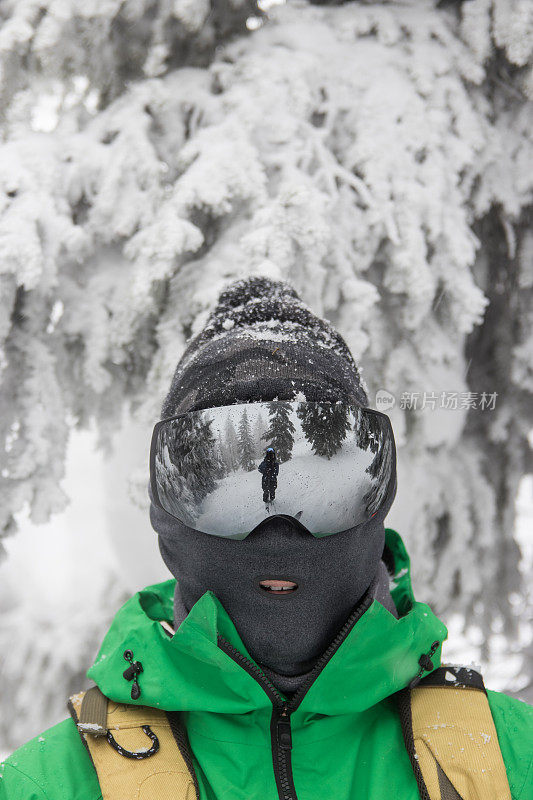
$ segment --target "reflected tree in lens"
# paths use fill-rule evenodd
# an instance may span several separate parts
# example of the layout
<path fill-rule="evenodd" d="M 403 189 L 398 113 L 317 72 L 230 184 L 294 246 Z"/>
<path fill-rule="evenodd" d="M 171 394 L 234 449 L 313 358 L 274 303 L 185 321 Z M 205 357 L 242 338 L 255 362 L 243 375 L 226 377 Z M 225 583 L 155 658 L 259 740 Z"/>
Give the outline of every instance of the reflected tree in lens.
<path fill-rule="evenodd" d="M 172 434 L 169 444 L 169 454 L 172 461 L 178 468 L 198 505 L 204 498 L 215 489 L 216 481 L 223 472 L 223 468 L 215 436 L 211 429 L 212 421 L 205 415 L 201 413 L 195 414 L 186 414 L 171 422 Z"/>
<path fill-rule="evenodd" d="M 262 442 L 263 435 L 267 428 L 267 424 L 262 414 L 258 410 L 253 426 L 252 435 L 254 443 L 254 453 L 255 459 L 262 459 L 265 447 L 263 440 Z"/>
<path fill-rule="evenodd" d="M 242 413 L 239 425 L 238 439 L 240 455 L 240 466 L 247 471 L 251 471 L 255 469 L 255 451 L 249 419 L 246 409 Z"/>
<path fill-rule="evenodd" d="M 164 508 L 177 516 L 187 524 L 192 525 L 195 519 L 197 504 L 187 481 L 171 458 L 169 450 L 169 442 L 173 437 L 164 434 L 168 432 L 163 428 L 157 442 L 157 451 L 155 460 L 157 489 L 160 501 Z"/>
<path fill-rule="evenodd" d="M 238 436 L 232 419 L 229 416 L 226 421 L 221 439 L 222 439 L 221 452 L 224 463 L 228 472 L 237 470 L 240 466 L 240 461 L 239 454 L 240 450 Z"/>
<path fill-rule="evenodd" d="M 391 475 L 392 455 L 392 442 L 386 422 L 380 416 L 367 414 L 363 416 L 364 426 L 364 440 L 367 448 L 374 454 L 374 458 L 365 471 L 372 477 L 372 486 L 364 497 L 369 515 L 372 516 L 379 508 L 385 499 L 388 489 Z"/>
<path fill-rule="evenodd" d="M 383 470 L 383 458 L 384 450 L 383 445 L 385 429 L 385 425 L 382 418 L 372 414 L 365 414 L 364 419 L 366 420 L 365 429 L 365 437 L 366 449 L 368 449 L 374 454 L 374 458 L 365 471 L 370 474 L 372 478 L 377 478 Z"/>
<path fill-rule="evenodd" d="M 226 462 L 225 451 L 225 445 L 220 430 L 216 438 L 215 449 L 215 456 L 218 463 L 218 468 L 214 476 L 219 480 L 227 476 L 230 470 L 229 469 Z"/>
<path fill-rule="evenodd" d="M 202 457 L 206 472 L 210 476 L 209 487 L 213 488 L 206 488 L 205 494 L 210 493 L 215 487 L 217 481 L 226 476 L 227 472 L 222 456 L 220 441 L 216 436 L 212 428 L 214 421 L 203 414 L 201 416 L 201 425 L 199 431 L 199 445 L 203 450 Z"/>
<path fill-rule="evenodd" d="M 356 445 L 365 452 L 373 446 L 372 444 L 374 440 L 371 425 L 371 416 L 360 408 L 354 408 L 355 418 L 354 430 L 356 434 Z"/>
<path fill-rule="evenodd" d="M 340 450 L 348 432 L 351 427 L 349 416 L 349 407 L 341 403 L 315 403 L 309 404 L 303 403 L 298 406 L 297 415 L 300 420 L 304 434 L 316 454 L 329 459 Z"/>
<path fill-rule="evenodd" d="M 292 404 L 284 402 L 273 402 L 268 404 L 269 412 L 269 427 L 261 438 L 265 441 L 267 446 L 272 447 L 276 454 L 277 460 L 280 464 L 287 461 L 291 458 L 294 442 L 295 427 L 290 418 L 290 414 L 292 410 Z"/>

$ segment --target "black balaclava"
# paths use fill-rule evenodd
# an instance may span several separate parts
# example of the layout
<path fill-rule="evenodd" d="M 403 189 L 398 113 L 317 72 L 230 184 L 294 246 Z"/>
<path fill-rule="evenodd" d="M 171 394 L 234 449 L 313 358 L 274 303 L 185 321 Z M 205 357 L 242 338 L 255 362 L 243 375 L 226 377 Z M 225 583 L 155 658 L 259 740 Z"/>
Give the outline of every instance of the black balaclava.
<path fill-rule="evenodd" d="M 241 542 L 194 531 L 152 503 L 150 513 L 151 525 L 159 535 L 160 554 L 176 579 L 175 620 L 178 625 L 198 599 L 211 589 L 229 614 L 251 655 L 283 692 L 295 688 L 328 646 L 366 591 L 390 604 L 390 597 L 383 587 L 386 575 L 381 558 L 384 546 L 384 518 L 392 502 L 394 492 L 388 503 L 369 523 L 319 540 L 282 517 L 266 520 Z M 161 419 L 180 413 L 235 403 L 301 399 L 309 401 L 343 400 L 366 406 L 368 401 L 355 363 L 342 337 L 325 321 L 312 314 L 289 285 L 259 277 L 236 282 L 223 292 L 203 331 L 190 342 L 177 368 L 162 408 Z M 276 578 L 296 581 L 299 589 L 284 596 L 271 595 L 257 587 L 259 579 Z"/>

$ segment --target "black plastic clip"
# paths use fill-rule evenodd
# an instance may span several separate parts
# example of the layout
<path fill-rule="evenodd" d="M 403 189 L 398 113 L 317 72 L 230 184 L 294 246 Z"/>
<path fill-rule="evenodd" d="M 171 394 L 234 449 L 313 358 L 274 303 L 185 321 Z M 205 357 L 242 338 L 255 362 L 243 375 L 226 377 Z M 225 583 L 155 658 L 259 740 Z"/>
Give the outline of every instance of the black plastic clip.
<path fill-rule="evenodd" d="M 141 690 L 138 681 L 138 675 L 144 671 L 141 662 L 133 660 L 133 652 L 128 649 L 124 651 L 123 657 L 130 665 L 123 673 L 123 677 L 128 681 L 133 681 L 131 692 L 131 699 L 136 700 L 141 696 Z"/>
<path fill-rule="evenodd" d="M 409 689 L 415 688 L 423 677 L 424 672 L 430 672 L 434 669 L 434 665 L 431 659 L 434 654 L 440 645 L 440 641 L 434 641 L 429 652 L 420 656 L 418 663 L 420 668 L 416 676 L 412 679 L 408 685 Z"/>

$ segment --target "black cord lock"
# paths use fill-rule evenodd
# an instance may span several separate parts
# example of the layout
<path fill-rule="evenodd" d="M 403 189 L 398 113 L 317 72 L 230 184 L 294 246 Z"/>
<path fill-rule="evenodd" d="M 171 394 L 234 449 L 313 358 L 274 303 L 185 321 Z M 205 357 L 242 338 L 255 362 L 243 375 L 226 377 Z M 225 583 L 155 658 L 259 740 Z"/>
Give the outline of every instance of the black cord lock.
<path fill-rule="evenodd" d="M 427 654 L 422 654 L 419 659 L 418 663 L 420 668 L 416 676 L 410 681 L 409 686 L 410 689 L 415 688 L 423 677 L 424 672 L 431 672 L 434 668 L 432 657 L 438 648 L 440 643 L 439 641 L 435 641 Z"/>
<path fill-rule="evenodd" d="M 143 672 L 143 667 L 140 661 L 134 661 L 133 651 L 126 649 L 123 654 L 124 659 L 129 662 L 130 666 L 123 672 L 123 677 L 128 681 L 133 681 L 131 692 L 131 699 L 136 700 L 141 696 L 141 690 L 138 681 L 138 675 Z"/>

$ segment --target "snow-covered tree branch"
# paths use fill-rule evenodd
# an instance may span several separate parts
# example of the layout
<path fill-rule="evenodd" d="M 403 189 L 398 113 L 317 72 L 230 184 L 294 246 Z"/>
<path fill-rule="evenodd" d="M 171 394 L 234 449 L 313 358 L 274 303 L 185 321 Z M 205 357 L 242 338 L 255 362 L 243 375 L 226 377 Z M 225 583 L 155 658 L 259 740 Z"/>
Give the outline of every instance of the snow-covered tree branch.
<path fill-rule="evenodd" d="M 308 303 L 336 324 L 363 368 L 370 395 L 383 387 L 398 398 L 391 413 L 399 445 L 399 516 L 417 568 L 419 593 L 432 600 L 438 612 L 457 609 L 482 623 L 488 638 L 495 611 L 513 621 L 509 592 L 520 590 L 513 507 L 519 480 L 533 466 L 527 436 L 533 425 L 532 178 L 533 23 L 531 5 L 523 0 L 478 0 L 442 7 L 434 0 L 313 5 L 295 0 L 264 14 L 249 0 L 140 1 L 8 0 L 0 11 L 0 73 L 3 109 L 0 155 L 0 427 L 5 446 L 0 483 L 0 528 L 6 535 L 16 528 L 14 515 L 28 503 L 34 522 L 45 521 L 68 503 L 60 485 L 69 430 L 96 419 L 104 446 L 127 404 L 144 420 L 154 420 L 187 336 L 199 330 L 221 288 L 233 278 L 258 273 L 291 280 Z M 494 409 L 402 409 L 402 392 L 498 393 Z M 146 475 L 138 483 L 139 502 L 145 502 Z"/>

